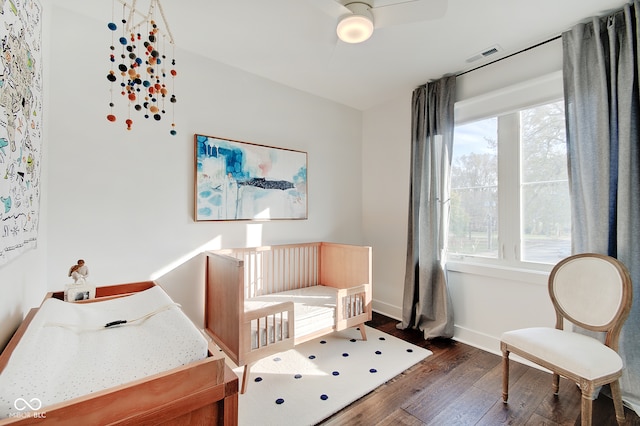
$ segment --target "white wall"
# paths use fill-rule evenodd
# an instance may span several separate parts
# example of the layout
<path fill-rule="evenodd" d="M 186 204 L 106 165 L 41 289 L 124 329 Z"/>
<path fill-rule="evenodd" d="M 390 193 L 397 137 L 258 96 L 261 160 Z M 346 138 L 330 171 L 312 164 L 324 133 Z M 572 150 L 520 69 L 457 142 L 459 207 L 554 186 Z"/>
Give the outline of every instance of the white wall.
<path fill-rule="evenodd" d="M 362 244 L 361 209 L 361 162 L 362 112 L 294 90 L 177 48 L 177 66 L 175 119 L 179 135 L 169 135 L 170 122 L 151 122 L 133 112 L 134 126 L 128 133 L 123 122 L 126 114 L 121 108 L 118 124 L 107 122 L 110 85 L 106 77 L 112 65 L 108 59 L 111 34 L 106 25 L 110 19 L 111 2 L 103 23 L 46 3 L 44 39 L 50 50 L 45 73 L 50 81 L 46 103 L 46 193 L 41 212 L 46 226 L 40 229 L 39 248 L 0 269 L 3 296 L 0 300 L 0 348 L 13 332 L 28 309 L 39 304 L 46 291 L 62 289 L 68 281 L 67 270 L 79 258 L 86 259 L 92 283 L 99 285 L 157 279 L 197 322 L 202 320 L 201 281 L 191 267 L 202 268 L 202 249 L 319 240 Z M 260 222 L 193 222 L 194 132 L 308 152 L 308 220 Z"/>
<path fill-rule="evenodd" d="M 363 165 L 363 225 L 366 244 L 373 246 L 373 275 L 374 279 L 373 294 L 373 306 L 375 310 L 395 318 L 400 318 L 403 293 L 408 212 L 410 147 L 411 105 L 411 92 L 382 106 L 370 109 L 364 114 L 362 159 Z"/>
<path fill-rule="evenodd" d="M 411 94 L 405 94 L 397 99 L 366 111 L 363 118 L 363 222 L 365 241 L 374 247 L 374 309 L 397 319 L 401 318 L 405 268 L 409 181 Z M 449 264 L 449 287 L 454 309 L 456 339 L 493 352 L 499 352 L 499 337 L 503 331 L 529 325 L 553 325 L 555 319 L 546 289 L 546 273 L 530 273 L 522 271 Z M 561 70 L 562 66 L 561 41 L 555 40 L 542 46 L 460 76 L 457 80 L 457 101 L 465 100 Z"/>

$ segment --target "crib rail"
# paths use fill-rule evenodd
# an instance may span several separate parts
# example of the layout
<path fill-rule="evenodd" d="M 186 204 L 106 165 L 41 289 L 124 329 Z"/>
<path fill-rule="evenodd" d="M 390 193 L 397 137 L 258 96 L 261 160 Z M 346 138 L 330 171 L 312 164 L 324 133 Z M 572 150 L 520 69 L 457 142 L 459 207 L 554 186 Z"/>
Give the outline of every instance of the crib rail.
<path fill-rule="evenodd" d="M 336 314 L 336 329 L 348 328 L 362 324 L 367 321 L 371 320 L 371 312 L 370 308 L 371 302 L 371 289 L 370 284 L 366 284 L 359 286 L 346 289 L 340 289 L 338 292 Z"/>
<path fill-rule="evenodd" d="M 258 360 L 265 356 L 264 353 L 266 349 L 271 353 L 283 352 L 294 347 L 294 306 L 293 302 L 289 301 L 257 309 L 250 309 L 245 312 L 242 327 L 243 327 L 242 338 L 242 351 L 245 355 L 242 363 L 250 363 Z M 256 359 L 253 360 L 252 353 L 257 354 Z"/>
<path fill-rule="evenodd" d="M 268 294 L 308 287 L 318 284 L 318 279 L 320 243 L 306 243 L 302 244 L 270 246 L 252 248 L 241 248 L 220 250 L 216 253 L 225 254 L 244 262 L 245 299 Z"/>

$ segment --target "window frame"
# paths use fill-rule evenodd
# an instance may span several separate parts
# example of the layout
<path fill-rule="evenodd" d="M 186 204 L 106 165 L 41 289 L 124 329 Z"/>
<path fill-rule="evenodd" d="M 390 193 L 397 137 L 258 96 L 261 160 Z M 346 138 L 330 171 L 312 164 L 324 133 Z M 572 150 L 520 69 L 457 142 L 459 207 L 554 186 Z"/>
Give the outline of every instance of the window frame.
<path fill-rule="evenodd" d="M 485 267 L 527 271 L 550 272 L 554 265 L 521 260 L 522 207 L 521 192 L 520 143 L 512 143 L 511 135 L 517 135 L 520 142 L 520 111 L 564 99 L 562 76 L 562 72 L 558 71 L 547 75 L 485 94 L 456 102 L 455 107 L 455 126 L 494 117 L 498 118 L 498 200 L 514 200 L 510 202 L 498 202 L 498 253 L 496 258 L 464 255 L 456 255 L 447 251 L 447 266 L 449 270 L 468 271 L 470 265 L 477 265 Z M 518 179 L 501 179 L 501 176 L 518 176 Z"/>

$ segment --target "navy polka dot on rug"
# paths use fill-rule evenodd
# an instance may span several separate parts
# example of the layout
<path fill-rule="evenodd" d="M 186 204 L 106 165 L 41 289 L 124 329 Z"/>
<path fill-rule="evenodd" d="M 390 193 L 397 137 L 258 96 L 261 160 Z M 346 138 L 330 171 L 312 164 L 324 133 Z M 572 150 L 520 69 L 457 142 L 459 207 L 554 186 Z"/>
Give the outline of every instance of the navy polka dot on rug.
<path fill-rule="evenodd" d="M 327 400 L 329 398 L 328 395 L 324 394 L 323 393 L 320 397 L 321 400 Z"/>
<path fill-rule="evenodd" d="M 309 357 L 308 358 L 312 360 L 316 358 L 316 356 L 314 355 L 309 355 Z"/>
<path fill-rule="evenodd" d="M 340 373 L 337 371 L 333 371 L 332 374 L 334 376 L 338 376 Z"/>
<path fill-rule="evenodd" d="M 324 340 L 322 340 L 318 343 L 322 344 L 326 344 L 327 342 Z"/>
<path fill-rule="evenodd" d="M 301 374 L 295 374 L 294 377 L 295 379 L 299 379 L 303 377 L 302 376 Z"/>
<path fill-rule="evenodd" d="M 383 341 L 386 340 L 385 337 L 379 337 L 379 340 Z"/>
<path fill-rule="evenodd" d="M 262 377 L 256 377 L 254 380 L 254 382 L 261 382 L 263 380 Z"/>
<path fill-rule="evenodd" d="M 275 403 L 279 405 L 283 404 L 284 403 L 284 399 L 283 398 L 280 398 L 276 399 Z"/>
<path fill-rule="evenodd" d="M 371 368 L 369 371 L 371 373 L 377 373 L 377 370 L 375 368 Z"/>
<path fill-rule="evenodd" d="M 348 357 L 349 355 L 349 353 L 343 353 L 342 356 L 344 357 Z"/>
<path fill-rule="evenodd" d="M 407 350 L 408 353 L 412 353 L 413 351 L 414 350 L 410 348 L 408 349 Z"/>
<path fill-rule="evenodd" d="M 382 352 L 378 350 L 376 351 L 375 352 L 376 355 L 381 355 L 382 353 Z"/>
<path fill-rule="evenodd" d="M 276 362 L 282 361 L 281 360 L 281 358 L 280 357 L 276 357 L 272 360 Z"/>
<path fill-rule="evenodd" d="M 356 342 L 357 340 L 353 338 L 349 340 L 351 341 L 349 342 Z"/>

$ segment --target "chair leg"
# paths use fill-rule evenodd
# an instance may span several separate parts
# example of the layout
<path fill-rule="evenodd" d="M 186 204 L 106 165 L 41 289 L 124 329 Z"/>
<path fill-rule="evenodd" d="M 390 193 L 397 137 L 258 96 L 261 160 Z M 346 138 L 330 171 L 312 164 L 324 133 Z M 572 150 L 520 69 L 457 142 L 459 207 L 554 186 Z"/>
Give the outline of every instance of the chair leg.
<path fill-rule="evenodd" d="M 610 383 L 610 387 L 615 409 L 616 419 L 619 425 L 624 424 L 625 419 L 624 410 L 621 393 L 620 385 L 618 380 Z"/>
<path fill-rule="evenodd" d="M 363 341 L 367 341 L 366 331 L 365 328 L 365 324 L 363 323 L 358 326 L 360 331 L 361 335 Z"/>
<path fill-rule="evenodd" d="M 247 387 L 249 374 L 250 366 L 251 365 L 247 364 L 244 367 L 243 371 L 243 375 L 240 394 L 244 394 L 245 392 Z"/>
<path fill-rule="evenodd" d="M 590 390 L 591 386 L 587 386 L 582 389 L 581 408 L 581 426 L 592 426 L 592 416 L 593 392 Z"/>
<path fill-rule="evenodd" d="M 556 397 L 559 393 L 559 384 L 560 378 L 559 374 L 555 374 L 554 372 L 552 379 L 552 387 L 554 395 L 556 395 Z"/>
<path fill-rule="evenodd" d="M 508 397 L 509 375 L 509 351 L 503 350 L 502 367 L 502 395 L 503 403 L 507 403 Z"/>

